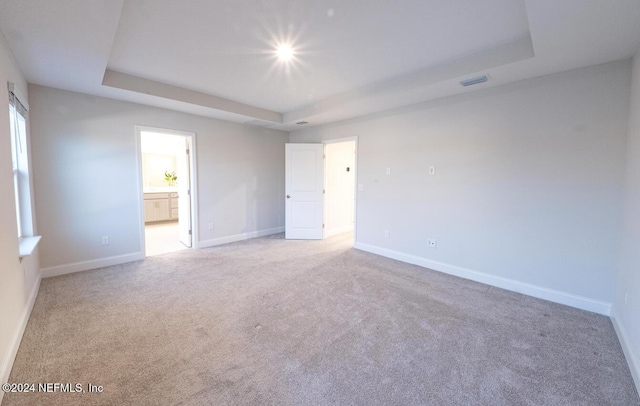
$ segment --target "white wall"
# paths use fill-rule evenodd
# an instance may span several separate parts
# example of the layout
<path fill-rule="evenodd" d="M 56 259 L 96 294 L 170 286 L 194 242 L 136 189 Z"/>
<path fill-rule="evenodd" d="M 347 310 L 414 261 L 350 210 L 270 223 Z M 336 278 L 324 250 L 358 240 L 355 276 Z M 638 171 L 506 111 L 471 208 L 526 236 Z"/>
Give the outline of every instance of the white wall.
<path fill-rule="evenodd" d="M 356 145 L 355 141 L 346 141 L 348 142 L 331 143 L 325 144 L 325 188 L 326 192 L 325 197 L 325 237 L 352 230 L 353 228 L 354 203 L 355 159 L 355 149 Z M 348 166 L 349 171 L 345 170 Z"/>
<path fill-rule="evenodd" d="M 633 59 L 630 112 L 629 117 L 626 173 L 623 226 L 620 267 L 616 276 L 616 284 L 614 300 L 614 322 L 637 386 L 640 390 L 640 52 Z"/>
<path fill-rule="evenodd" d="M 561 73 L 466 94 L 342 123 L 299 130 L 290 134 L 290 142 L 315 142 L 358 135 L 358 182 L 365 189 L 358 192 L 356 247 L 536 296 L 607 314 L 613 297 L 613 279 L 618 257 L 630 76 L 630 63 L 623 61 Z M 437 239 L 437 248 L 428 248 L 425 241 L 430 238 Z M 428 175 L 429 165 L 436 165 L 436 175 Z M 391 231 L 391 239 L 385 239 L 384 230 Z M 387 167 L 391 167 L 391 175 L 384 174 Z"/>
<path fill-rule="evenodd" d="M 4 192 L 0 193 L 0 383 L 6 382 L 34 301 L 40 281 L 40 277 L 37 248 L 32 256 L 26 257 L 20 263 L 18 253 L 17 226 L 12 173 L 8 94 L 6 86 L 7 81 L 12 81 L 23 96 L 27 97 L 27 85 L 4 39 L 0 33 L 0 189 Z M 0 392 L 0 403 L 4 393 Z M 33 229 L 38 230 L 35 223 Z"/>
<path fill-rule="evenodd" d="M 38 86 L 30 86 L 36 202 L 36 209 L 40 211 L 39 225 L 43 240 L 41 244 L 41 263 L 45 275 L 83 269 L 134 258 L 140 254 L 140 221 L 135 124 L 196 133 L 199 222 L 199 242 L 206 243 L 222 238 L 277 230 L 283 227 L 284 145 L 288 138 L 288 133 L 227 122 L 134 104 Z M 110 236 L 110 245 L 100 245 L 100 236 Z M 214 230 L 209 230 L 207 224 L 214 222 Z"/>

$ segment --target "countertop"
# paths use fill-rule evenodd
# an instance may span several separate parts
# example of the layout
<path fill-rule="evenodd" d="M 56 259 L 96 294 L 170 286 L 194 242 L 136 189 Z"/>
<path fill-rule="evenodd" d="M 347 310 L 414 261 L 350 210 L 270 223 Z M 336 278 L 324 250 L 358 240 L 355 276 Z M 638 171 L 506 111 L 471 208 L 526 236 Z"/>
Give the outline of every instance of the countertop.
<path fill-rule="evenodd" d="M 178 192 L 178 188 L 174 186 L 169 186 L 165 187 L 148 187 L 143 189 L 143 193 L 165 193 Z"/>

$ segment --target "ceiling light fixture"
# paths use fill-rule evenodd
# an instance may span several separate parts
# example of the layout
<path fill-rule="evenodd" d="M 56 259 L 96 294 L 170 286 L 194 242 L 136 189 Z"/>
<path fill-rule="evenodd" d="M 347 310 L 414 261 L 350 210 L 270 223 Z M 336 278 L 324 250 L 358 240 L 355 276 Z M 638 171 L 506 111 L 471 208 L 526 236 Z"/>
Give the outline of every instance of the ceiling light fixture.
<path fill-rule="evenodd" d="M 480 76 L 460 81 L 460 84 L 464 87 L 470 86 L 486 82 L 488 81 L 488 75 L 483 75 L 481 76 Z"/>
<path fill-rule="evenodd" d="M 277 46 L 276 50 L 276 54 L 279 60 L 283 62 L 287 62 L 290 61 L 293 57 L 294 53 L 293 49 L 290 44 L 282 43 Z"/>

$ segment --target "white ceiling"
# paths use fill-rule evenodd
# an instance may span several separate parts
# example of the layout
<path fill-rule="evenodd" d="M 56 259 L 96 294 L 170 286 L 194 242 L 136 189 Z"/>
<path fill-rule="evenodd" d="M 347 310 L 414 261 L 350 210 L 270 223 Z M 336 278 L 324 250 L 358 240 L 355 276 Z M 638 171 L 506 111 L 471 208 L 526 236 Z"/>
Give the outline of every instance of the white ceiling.
<path fill-rule="evenodd" d="M 181 0 L 1 0 L 0 5 L 0 27 L 28 82 L 37 84 L 167 108 L 217 118 L 288 130 L 299 128 L 295 123 L 303 120 L 316 125 L 551 73 L 631 57 L 640 47 L 640 0 L 373 0 Z M 297 56 L 292 64 L 279 63 L 273 51 L 278 42 L 291 41 Z M 459 80 L 485 73 L 491 77 L 488 83 L 462 89 Z"/>

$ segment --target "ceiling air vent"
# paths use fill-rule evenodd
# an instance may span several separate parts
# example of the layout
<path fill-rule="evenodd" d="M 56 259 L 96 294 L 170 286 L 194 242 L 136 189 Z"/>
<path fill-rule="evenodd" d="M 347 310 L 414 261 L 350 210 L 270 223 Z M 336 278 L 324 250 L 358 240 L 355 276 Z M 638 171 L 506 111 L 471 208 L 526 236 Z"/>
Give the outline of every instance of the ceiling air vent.
<path fill-rule="evenodd" d="M 298 125 L 305 125 L 309 123 L 306 121 L 301 121 L 296 123 Z"/>
<path fill-rule="evenodd" d="M 483 76 L 480 76 L 460 81 L 460 84 L 464 87 L 470 86 L 482 83 L 487 82 L 489 76 L 485 75 L 481 75 Z"/>

